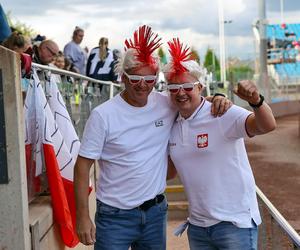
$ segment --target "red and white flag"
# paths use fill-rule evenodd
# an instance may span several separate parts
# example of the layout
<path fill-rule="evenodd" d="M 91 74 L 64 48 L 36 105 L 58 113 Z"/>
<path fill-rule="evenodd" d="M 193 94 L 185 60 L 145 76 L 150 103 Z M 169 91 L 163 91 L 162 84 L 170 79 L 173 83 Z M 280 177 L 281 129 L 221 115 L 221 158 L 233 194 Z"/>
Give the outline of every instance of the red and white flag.
<path fill-rule="evenodd" d="M 50 193 L 51 194 L 54 218 L 59 227 L 62 239 L 65 245 L 69 247 L 75 247 L 79 242 L 75 229 L 75 201 L 73 181 L 73 169 L 79 149 L 80 143 L 62 98 L 57 88 L 56 83 L 52 82 L 48 85 L 46 85 L 47 95 L 49 95 L 48 102 L 37 75 L 34 71 L 32 84 L 29 86 L 25 102 L 25 115 L 26 141 L 26 155 L 32 158 L 26 162 L 34 162 L 35 172 L 36 176 L 40 175 L 45 167 Z M 33 150 L 30 154 L 29 155 L 29 150 Z"/>

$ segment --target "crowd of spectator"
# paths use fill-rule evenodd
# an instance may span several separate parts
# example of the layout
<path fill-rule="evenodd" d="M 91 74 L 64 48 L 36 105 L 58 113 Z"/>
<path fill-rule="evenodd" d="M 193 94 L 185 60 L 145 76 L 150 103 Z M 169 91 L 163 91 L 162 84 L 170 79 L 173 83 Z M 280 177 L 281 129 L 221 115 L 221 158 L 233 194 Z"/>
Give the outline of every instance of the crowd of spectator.
<path fill-rule="evenodd" d="M 81 27 L 76 26 L 73 32 L 71 41 L 69 42 L 62 48 L 54 41 L 40 34 L 33 38 L 28 37 L 17 31 L 11 28 L 4 34 L 1 34 L 0 39 L 0 45 L 1 45 L 19 54 L 21 62 L 22 74 L 22 88 L 25 93 L 29 82 L 28 81 L 31 75 L 31 66 L 32 62 L 74 72 L 80 74 L 85 75 L 98 80 L 117 82 L 118 78 L 114 71 L 114 67 L 117 61 L 120 57 L 120 50 L 110 50 L 108 47 L 108 38 L 102 37 L 100 38 L 98 46 L 89 51 L 87 47 L 83 48 L 80 46 L 84 38 L 84 31 Z M 99 86 L 101 92 L 102 86 Z"/>

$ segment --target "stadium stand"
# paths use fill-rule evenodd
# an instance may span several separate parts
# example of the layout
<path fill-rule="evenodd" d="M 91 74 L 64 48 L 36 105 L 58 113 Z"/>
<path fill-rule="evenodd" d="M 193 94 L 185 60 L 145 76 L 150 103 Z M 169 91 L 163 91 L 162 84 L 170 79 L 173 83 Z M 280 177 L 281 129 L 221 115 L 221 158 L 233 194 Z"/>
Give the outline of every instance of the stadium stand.
<path fill-rule="evenodd" d="M 300 24 L 270 24 L 266 26 L 266 33 L 268 41 L 267 59 L 269 72 L 277 86 L 287 86 L 296 91 L 300 90 L 299 89 L 300 83 Z"/>

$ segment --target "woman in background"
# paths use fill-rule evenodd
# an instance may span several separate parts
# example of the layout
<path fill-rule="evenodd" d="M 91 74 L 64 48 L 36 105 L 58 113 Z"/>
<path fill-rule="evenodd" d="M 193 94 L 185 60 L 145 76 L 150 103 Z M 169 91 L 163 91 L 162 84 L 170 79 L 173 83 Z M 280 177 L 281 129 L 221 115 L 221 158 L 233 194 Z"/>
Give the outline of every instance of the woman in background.
<path fill-rule="evenodd" d="M 3 46 L 19 54 L 20 55 L 21 69 L 21 74 L 22 78 L 21 80 L 22 94 L 24 99 L 26 98 L 25 97 L 29 82 L 29 79 L 31 75 L 31 66 L 32 60 L 30 55 L 26 53 L 25 52 L 31 48 L 31 41 L 29 37 L 27 37 L 20 33 L 16 31 L 15 30 L 12 34 L 3 41 L 2 46 Z"/>
<path fill-rule="evenodd" d="M 116 62 L 114 59 L 112 51 L 108 48 L 108 38 L 102 37 L 99 41 L 99 46 L 95 48 L 92 49 L 87 62 L 86 74 L 87 76 L 98 80 L 109 81 L 115 82 L 117 80 L 117 76 L 114 72 L 114 66 Z M 103 85 L 100 85 L 100 92 L 101 90 Z"/>

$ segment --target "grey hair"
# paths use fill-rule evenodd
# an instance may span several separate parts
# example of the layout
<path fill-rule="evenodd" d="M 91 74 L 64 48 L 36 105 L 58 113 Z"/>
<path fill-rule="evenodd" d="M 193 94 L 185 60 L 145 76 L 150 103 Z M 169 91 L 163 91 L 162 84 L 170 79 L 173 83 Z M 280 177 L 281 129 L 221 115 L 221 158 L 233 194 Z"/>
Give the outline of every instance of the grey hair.
<path fill-rule="evenodd" d="M 195 60 L 189 60 L 187 61 L 181 62 L 182 66 L 184 66 L 187 70 L 188 73 L 194 77 L 204 86 L 205 86 L 205 81 L 207 72 L 206 68 L 205 68 L 197 63 Z M 172 61 L 170 62 L 164 66 L 163 70 L 162 70 L 165 76 L 165 78 L 167 81 L 169 73 L 173 72 L 173 65 Z"/>
<path fill-rule="evenodd" d="M 126 50 L 118 60 L 115 67 L 115 72 L 120 74 L 120 75 L 131 70 L 143 67 L 145 65 L 137 60 L 136 58 L 137 54 L 136 50 L 133 48 L 128 48 L 130 49 Z M 159 71 L 159 59 L 157 56 L 153 56 L 155 63 L 154 65 L 157 72 Z"/>

